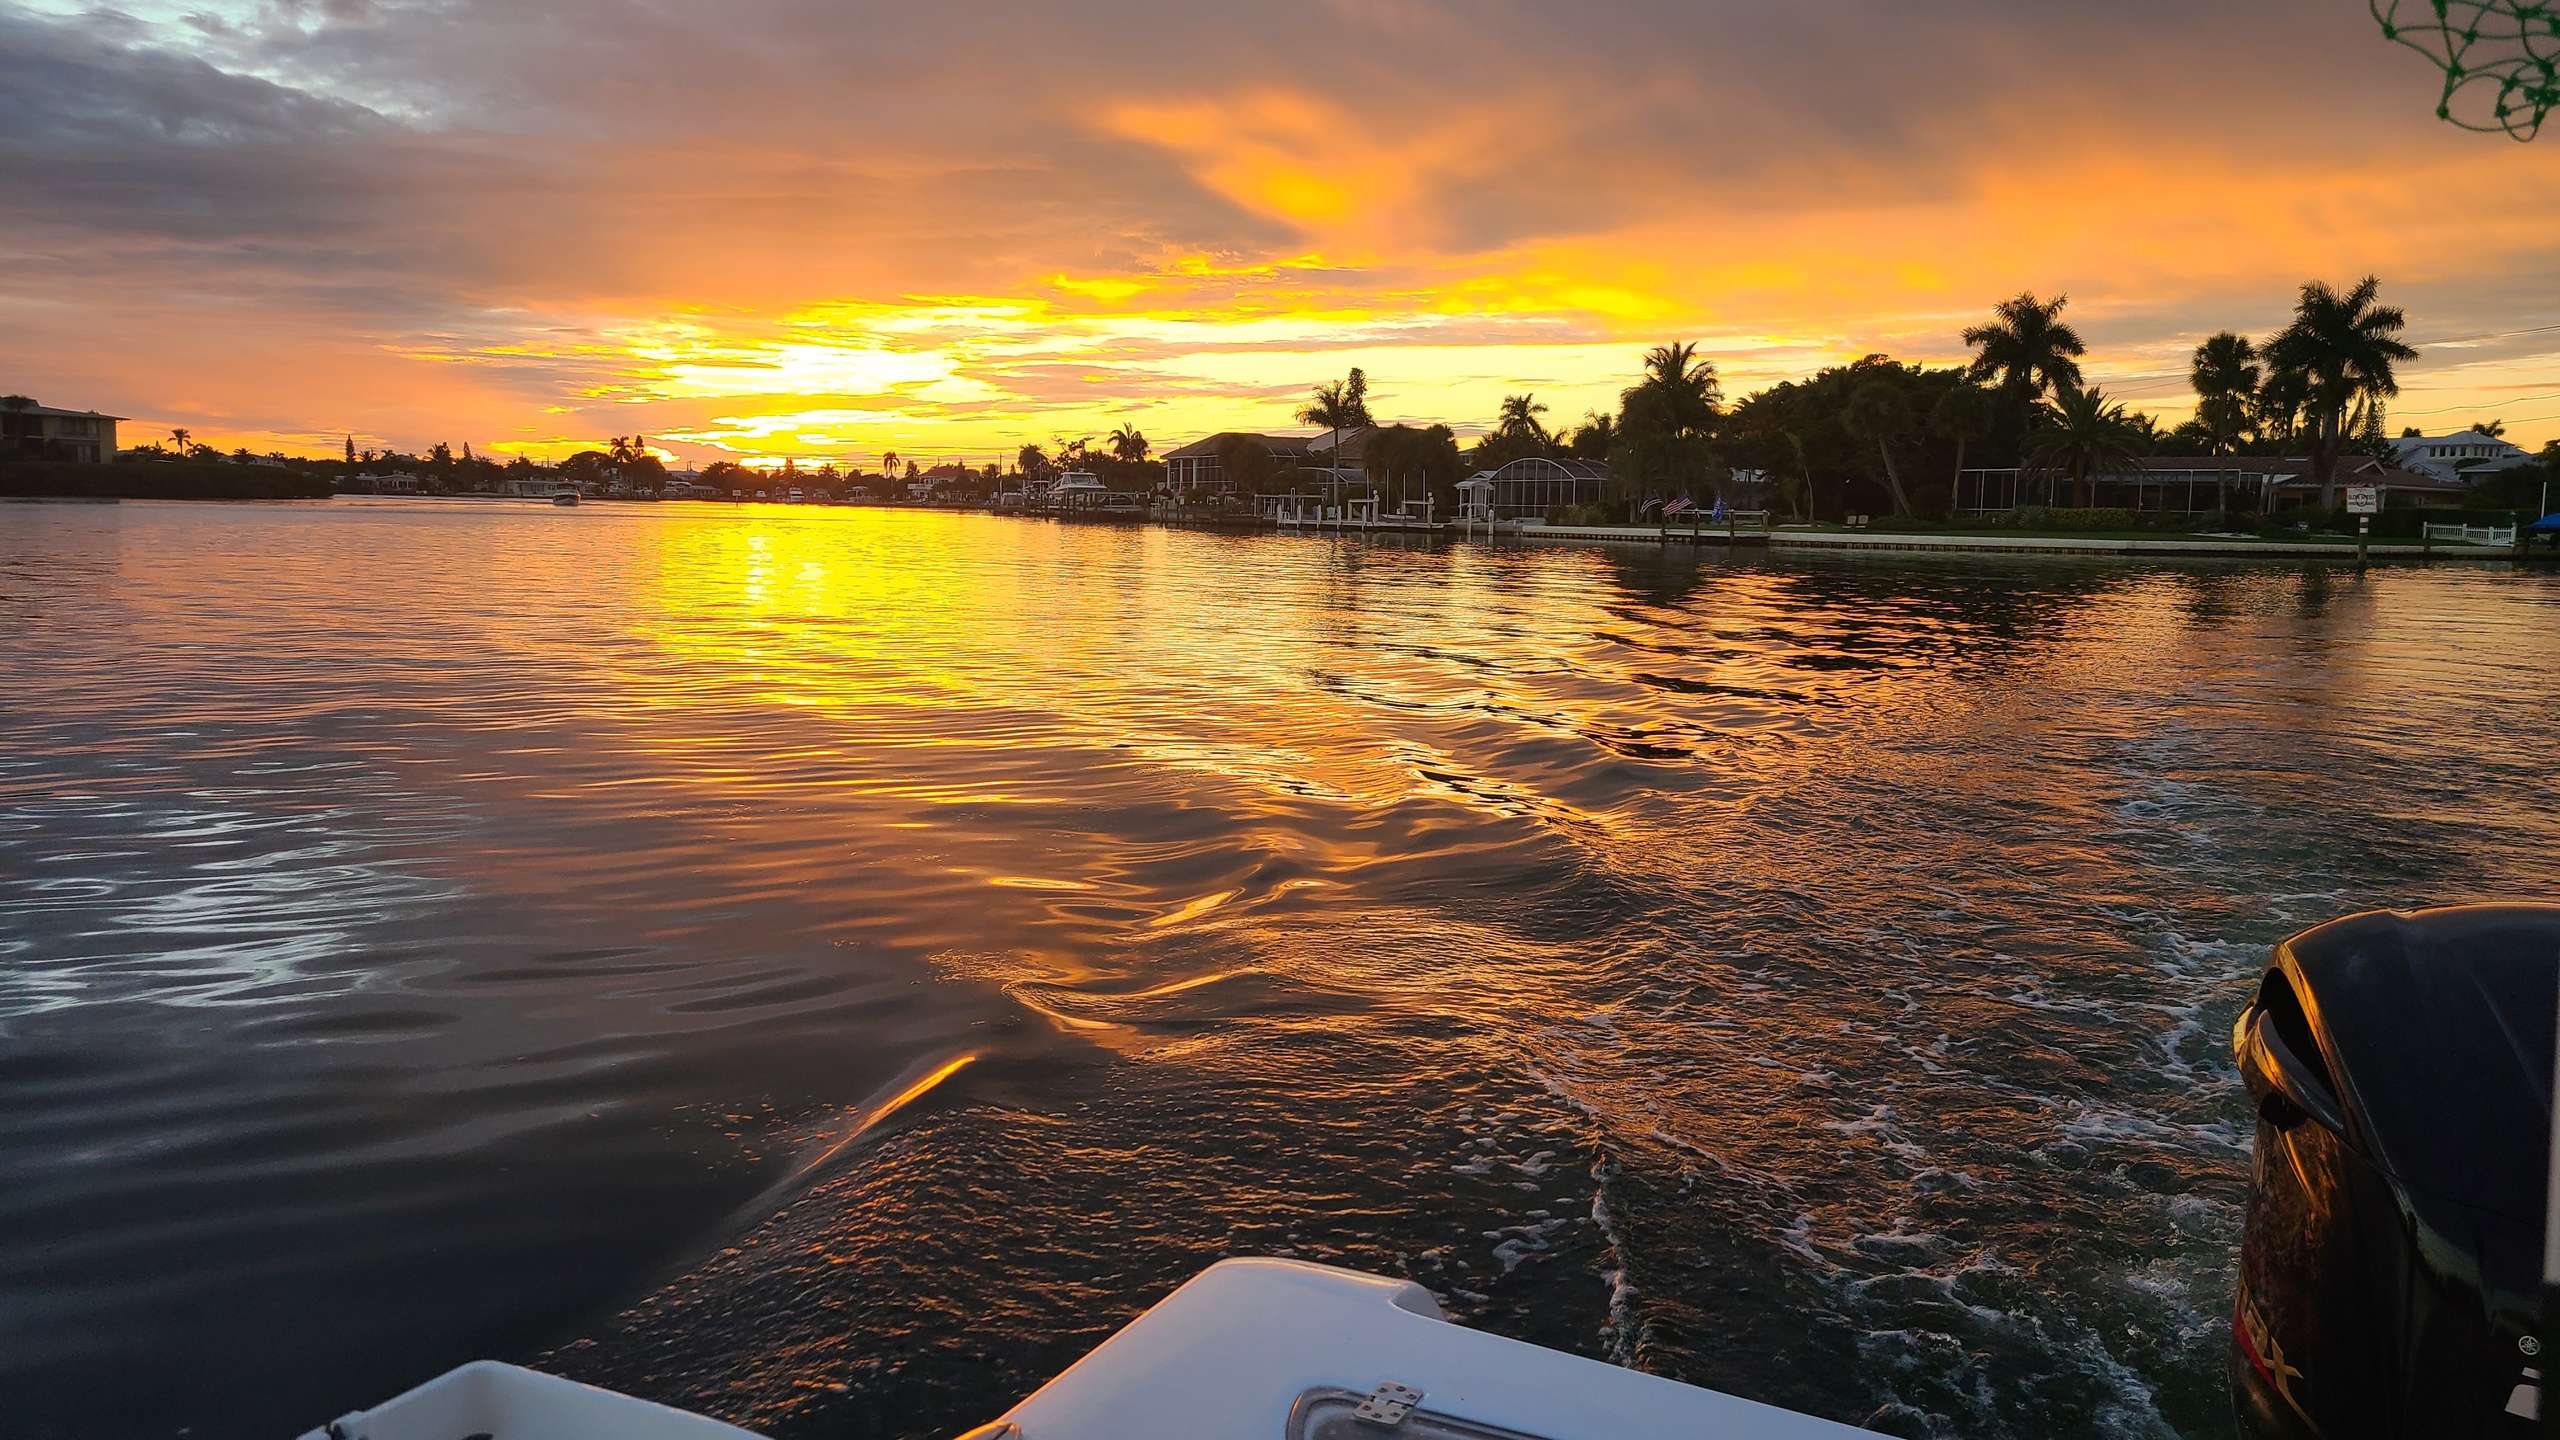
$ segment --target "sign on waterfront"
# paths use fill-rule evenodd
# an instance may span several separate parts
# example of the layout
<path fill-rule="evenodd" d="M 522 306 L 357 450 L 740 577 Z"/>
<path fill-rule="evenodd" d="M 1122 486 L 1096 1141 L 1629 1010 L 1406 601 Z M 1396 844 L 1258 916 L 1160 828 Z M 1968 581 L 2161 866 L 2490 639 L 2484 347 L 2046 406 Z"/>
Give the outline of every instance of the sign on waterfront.
<path fill-rule="evenodd" d="M 2345 506 L 2347 513 L 2355 515 L 2370 515 L 2380 513 L 2382 507 L 2380 487 L 2370 485 L 2350 485 L 2345 488 Z"/>

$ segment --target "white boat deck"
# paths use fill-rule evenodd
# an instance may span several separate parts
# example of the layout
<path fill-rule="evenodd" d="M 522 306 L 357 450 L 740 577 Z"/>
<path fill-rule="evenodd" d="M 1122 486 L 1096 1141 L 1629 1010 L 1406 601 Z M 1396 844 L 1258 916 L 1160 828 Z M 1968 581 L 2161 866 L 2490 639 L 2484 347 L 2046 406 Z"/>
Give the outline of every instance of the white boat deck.
<path fill-rule="evenodd" d="M 456 1369 L 369 1410 L 352 1413 L 304 1435 L 300 1440 L 462 1440 L 475 1435 L 495 1440 L 761 1440 L 751 1432 L 691 1413 L 498 1362 L 478 1361 Z"/>
<path fill-rule="evenodd" d="M 1868 1432 L 1452 1324 L 1418 1284 L 1289 1260 L 1240 1258 L 1213 1265 L 995 1421 L 968 1432 L 963 1440 L 1841 1440 Z M 754 1440 L 750 1433 L 717 1421 L 523 1369 L 484 1361 L 463 1367 L 368 1411 L 346 1415 L 305 1440 Z"/>
<path fill-rule="evenodd" d="M 1025 1440 L 1282 1440 L 1293 1435 L 1292 1412 L 1317 1391 L 1365 1396 L 1389 1383 L 1423 1392 L 1415 1414 L 1396 1428 L 1365 1422 L 1347 1433 L 1390 1440 L 1398 1433 L 1573 1440 L 1831 1440 L 1867 1432 L 1452 1324 L 1420 1285 L 1289 1260 L 1243 1259 L 1221 1262 L 1195 1278 L 1003 1416 Z M 1327 1435 L 1322 1426 L 1306 1426 L 1294 1435 Z M 1436 1416 L 1472 1424 L 1430 1424 Z"/>

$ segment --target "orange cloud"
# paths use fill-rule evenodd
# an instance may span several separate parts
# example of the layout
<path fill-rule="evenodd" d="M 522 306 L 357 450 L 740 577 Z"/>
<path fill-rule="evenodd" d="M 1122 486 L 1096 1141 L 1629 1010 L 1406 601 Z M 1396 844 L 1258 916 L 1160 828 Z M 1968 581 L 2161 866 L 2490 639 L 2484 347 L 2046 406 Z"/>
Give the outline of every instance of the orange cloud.
<path fill-rule="evenodd" d="M 2379 272 L 2421 338 L 2496 336 L 2427 348 L 2400 408 L 2451 422 L 2499 413 L 2530 443 L 2560 432 L 2551 374 L 2552 310 L 2548 238 L 2560 217 L 2560 152 L 2462 136 L 2428 117 L 2426 79 L 2312 0 L 2243 13 L 2177 0 L 2147 18 L 2026 6 L 1899 7 L 1850 34 L 1798 7 L 1631 3 L 1587 16 L 1525 7 L 1462 17 L 1424 0 L 1341 0 L 1311 36 L 1238 11 L 1000 6 L 1006 47 L 931 11 L 863 27 L 767 0 L 625 27 L 607 0 L 545 0 L 453 25 L 438 7 L 378 0 L 356 18 L 268 28 L 261 7 L 212 0 L 231 28 L 0 16 L 0 43 L 42 58 L 0 144 L 27 183 L 0 191 L 13 262 L 0 277 L 0 346 L 23 366 L 12 387 L 256 447 L 447 440 L 546 455 L 638 430 L 690 457 L 1008 451 L 1018 443 L 1139 423 L 1162 442 L 1229 425 L 1281 426 L 1309 384 L 1360 363 L 1389 414 L 1481 424 L 1508 390 L 1534 388 L 1559 416 L 1609 405 L 1649 342 L 1699 338 L 1735 392 L 1875 350 L 1948 362 L 1964 325 L 2018 289 L 2070 293 L 2097 375 L 2151 409 L 2180 408 L 2184 352 L 2214 328 L 2269 329 L 2302 279 Z M 1200 54 L 1254 55 L 1195 84 Z M 2220 38 L 2205 52 L 2177 38 L 2190 20 Z"/>

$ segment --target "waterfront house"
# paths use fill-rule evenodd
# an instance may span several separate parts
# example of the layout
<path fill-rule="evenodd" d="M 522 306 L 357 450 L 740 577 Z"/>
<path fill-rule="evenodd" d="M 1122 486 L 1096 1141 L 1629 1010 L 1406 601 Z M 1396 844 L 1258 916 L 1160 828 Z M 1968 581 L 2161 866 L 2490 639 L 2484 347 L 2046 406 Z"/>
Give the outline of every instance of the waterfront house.
<path fill-rule="evenodd" d="M 1165 483 L 1175 494 L 1197 491 L 1231 493 L 1237 488 L 1227 474 L 1220 453 L 1230 439 L 1241 437 L 1260 444 L 1272 458 L 1274 471 L 1312 463 L 1310 442 L 1305 439 L 1248 432 L 1220 432 L 1177 448 L 1162 457 L 1166 467 Z"/>
<path fill-rule="evenodd" d="M 1373 433 L 1371 427 L 1356 427 L 1337 432 L 1327 432 L 1310 437 L 1303 442 L 1307 457 L 1301 464 L 1328 471 L 1347 482 L 1366 481 L 1365 441 Z"/>
<path fill-rule="evenodd" d="M 117 424 L 127 417 L 29 404 L 0 406 L 0 449 L 34 458 L 54 459 L 91 464 L 113 463 L 118 457 Z"/>
<path fill-rule="evenodd" d="M 2375 456 L 2349 455 L 2339 457 L 2332 484 L 2333 491 L 2352 485 L 2378 488 L 2385 509 L 2459 506 L 2470 492 L 2471 482 L 2463 478 L 2407 469 Z M 2342 494 L 2323 495 L 2313 476 L 2309 460 L 2285 460 L 2286 473 L 2272 477 L 2273 510 L 2288 504 L 2345 504 Z"/>
<path fill-rule="evenodd" d="M 2204 457 L 2146 457 L 2130 470 L 2092 476 L 2086 496 L 2075 481 L 2058 473 L 2009 467 L 1964 470 L 1955 495 L 1957 510 L 1978 513 L 2002 512 L 2025 505 L 2086 506 L 2148 512 L 2203 514 L 2222 508 L 2270 513 L 2287 505 L 2321 502 L 2322 498 L 2309 457 L 2212 456 Z M 2463 480 L 2404 469 L 2372 455 L 2343 455 L 2336 464 L 2329 504 L 2343 503 L 2333 492 L 2348 485 L 2370 485 L 2382 490 L 2385 508 L 2459 505 L 2469 489 Z"/>
<path fill-rule="evenodd" d="M 2500 437 L 2472 429 L 2444 436 L 2409 435 L 2392 442 L 2398 467 L 2447 480 L 2475 481 L 2481 475 L 2528 464 L 2533 459 L 2527 451 Z"/>

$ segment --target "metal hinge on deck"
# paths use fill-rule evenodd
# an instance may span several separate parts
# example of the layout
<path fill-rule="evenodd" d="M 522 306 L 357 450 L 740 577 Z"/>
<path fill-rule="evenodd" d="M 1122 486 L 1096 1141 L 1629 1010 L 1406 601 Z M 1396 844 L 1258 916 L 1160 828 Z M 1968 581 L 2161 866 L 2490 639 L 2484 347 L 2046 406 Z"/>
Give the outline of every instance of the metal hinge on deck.
<path fill-rule="evenodd" d="M 1423 1400 L 1425 1392 L 1416 1387 L 1390 1381 L 1378 1384 L 1352 1412 L 1357 1420 L 1389 1429 L 1399 1428 L 1407 1417 Z"/>

